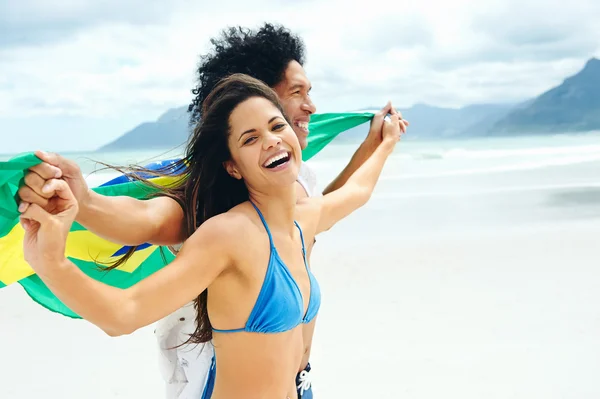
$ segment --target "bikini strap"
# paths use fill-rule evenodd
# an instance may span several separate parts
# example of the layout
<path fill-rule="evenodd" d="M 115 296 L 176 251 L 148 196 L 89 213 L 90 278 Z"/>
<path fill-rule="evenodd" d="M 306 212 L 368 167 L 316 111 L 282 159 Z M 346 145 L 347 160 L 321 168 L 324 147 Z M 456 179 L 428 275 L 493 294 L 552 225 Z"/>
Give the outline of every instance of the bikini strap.
<path fill-rule="evenodd" d="M 250 202 L 257 212 L 265 228 L 269 238 L 271 248 L 274 248 L 274 245 L 271 233 L 267 223 L 262 213 L 256 205 L 251 201 Z"/>
<path fill-rule="evenodd" d="M 303 257 L 304 255 L 305 262 L 306 264 L 306 255 L 305 244 L 302 230 L 298 223 L 295 220 L 294 222 L 299 231 L 302 245 Z"/>

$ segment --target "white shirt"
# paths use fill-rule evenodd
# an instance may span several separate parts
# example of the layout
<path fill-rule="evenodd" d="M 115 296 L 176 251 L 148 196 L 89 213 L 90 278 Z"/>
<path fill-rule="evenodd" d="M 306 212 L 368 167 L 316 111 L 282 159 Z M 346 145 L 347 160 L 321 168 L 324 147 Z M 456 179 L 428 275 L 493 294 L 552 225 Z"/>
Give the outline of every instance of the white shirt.
<path fill-rule="evenodd" d="M 297 180 L 300 183 L 307 193 L 309 197 L 315 196 L 320 194 L 316 192 L 317 181 L 316 174 L 305 162 L 302 161 Z"/>
<path fill-rule="evenodd" d="M 196 312 L 193 303 L 190 303 L 156 323 L 155 334 L 159 347 L 159 365 L 161 374 L 166 384 L 166 399 L 197 399 L 201 397 L 206 381 L 214 352 L 213 346 L 211 342 L 203 344 L 188 344 L 177 347 L 187 340 L 190 334 L 196 330 Z M 299 173 L 298 180 L 309 196 L 319 195 L 316 191 L 317 180 L 315 173 L 306 163 L 302 162 Z"/>

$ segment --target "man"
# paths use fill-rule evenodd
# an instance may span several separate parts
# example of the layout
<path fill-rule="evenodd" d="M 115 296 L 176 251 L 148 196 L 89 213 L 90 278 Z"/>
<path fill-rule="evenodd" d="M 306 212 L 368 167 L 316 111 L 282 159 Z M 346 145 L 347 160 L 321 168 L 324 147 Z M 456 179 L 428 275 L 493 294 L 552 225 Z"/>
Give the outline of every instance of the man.
<path fill-rule="evenodd" d="M 195 97 L 189 108 L 191 123 L 200 120 L 203 101 L 221 79 L 233 73 L 244 73 L 263 81 L 276 91 L 303 150 L 307 145 L 309 117 L 317 110 L 310 97 L 311 84 L 303 68 L 305 60 L 303 41 L 283 27 L 266 24 L 255 31 L 238 27 L 224 30 L 220 37 L 211 40 L 213 51 L 202 57 L 197 72 L 197 85 L 192 91 Z M 133 235 L 136 242 L 149 242 L 162 245 L 171 245 L 181 232 L 160 220 L 161 208 L 160 198 L 146 201 L 141 204 L 132 199 L 103 197 L 90 192 L 76 164 L 52 154 L 45 162 L 59 167 L 62 171 L 62 176 L 69 184 L 80 202 L 79 222 L 98 235 L 126 245 Z M 168 399 L 201 398 L 214 351 L 211 344 L 199 345 L 186 343 L 189 336 L 195 329 L 195 308 L 190 304 L 157 323 L 155 332 L 161 352 L 161 371 L 166 382 Z M 342 172 L 325 188 L 324 195 L 341 187 L 357 168 L 368 158 L 378 145 L 381 138 L 380 123 L 384 116 L 394 111 L 389 104 L 378 113 L 366 138 Z M 297 377 L 298 396 L 305 399 L 312 398 L 309 358 L 315 323 L 303 325 L 304 353 Z M 316 176 L 304 163 L 297 178 L 301 189 L 297 190 L 299 198 L 316 195 Z M 140 231 L 135 224 L 135 217 L 156 219 L 154 231 Z M 124 208 L 132 210 L 130 214 L 131 220 L 122 217 Z M 88 218 L 86 210 L 95 210 L 95 219 Z M 307 243 L 307 252 L 309 258 L 313 243 Z M 26 199 L 27 192 L 21 192 L 21 198 Z M 118 221 L 124 226 L 115 226 L 114 220 Z"/>

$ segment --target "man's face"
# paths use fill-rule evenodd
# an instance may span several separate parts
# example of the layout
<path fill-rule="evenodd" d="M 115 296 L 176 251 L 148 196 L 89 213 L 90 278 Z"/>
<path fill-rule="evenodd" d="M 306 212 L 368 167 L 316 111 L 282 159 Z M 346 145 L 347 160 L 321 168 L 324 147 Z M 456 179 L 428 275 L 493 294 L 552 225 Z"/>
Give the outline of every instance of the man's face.
<path fill-rule="evenodd" d="M 281 103 L 292 124 L 293 129 L 298 138 L 301 148 L 305 149 L 307 145 L 307 138 L 309 133 L 308 126 L 311 114 L 316 113 L 316 108 L 310 98 L 311 84 L 302 66 L 297 61 L 291 61 L 288 65 L 281 82 L 276 85 L 273 88 L 278 95 Z"/>

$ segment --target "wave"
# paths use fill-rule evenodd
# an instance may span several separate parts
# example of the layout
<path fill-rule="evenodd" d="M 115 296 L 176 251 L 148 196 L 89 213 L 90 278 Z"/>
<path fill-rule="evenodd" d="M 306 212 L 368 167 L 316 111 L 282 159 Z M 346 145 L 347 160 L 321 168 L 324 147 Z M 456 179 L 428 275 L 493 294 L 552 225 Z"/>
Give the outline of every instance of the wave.
<path fill-rule="evenodd" d="M 413 192 L 378 193 L 373 194 L 372 199 L 380 200 L 401 199 L 421 197 L 437 197 L 441 196 L 452 197 L 484 195 L 515 192 L 540 191 L 558 191 L 570 189 L 589 189 L 600 188 L 600 182 L 589 182 L 587 183 L 557 184 L 553 184 L 530 186 L 509 186 L 485 189 L 455 191 Z"/>
<path fill-rule="evenodd" d="M 563 146 L 547 147 L 525 148 L 499 149 L 475 149 L 456 148 L 445 150 L 409 153 L 413 159 L 493 159 L 515 157 L 550 156 L 558 156 L 573 155 L 600 154 L 600 145 L 588 145 L 584 146 L 580 145 L 578 146 Z"/>
<path fill-rule="evenodd" d="M 452 170 L 438 171 L 430 173 L 414 174 L 386 174 L 380 178 L 381 181 L 390 180 L 420 179 L 467 175 L 491 174 L 530 170 L 558 166 L 573 165 L 581 163 L 595 162 L 600 160 L 600 153 L 587 156 L 565 157 L 558 159 L 548 159 L 532 161 L 526 161 L 489 167 L 473 168 Z"/>

